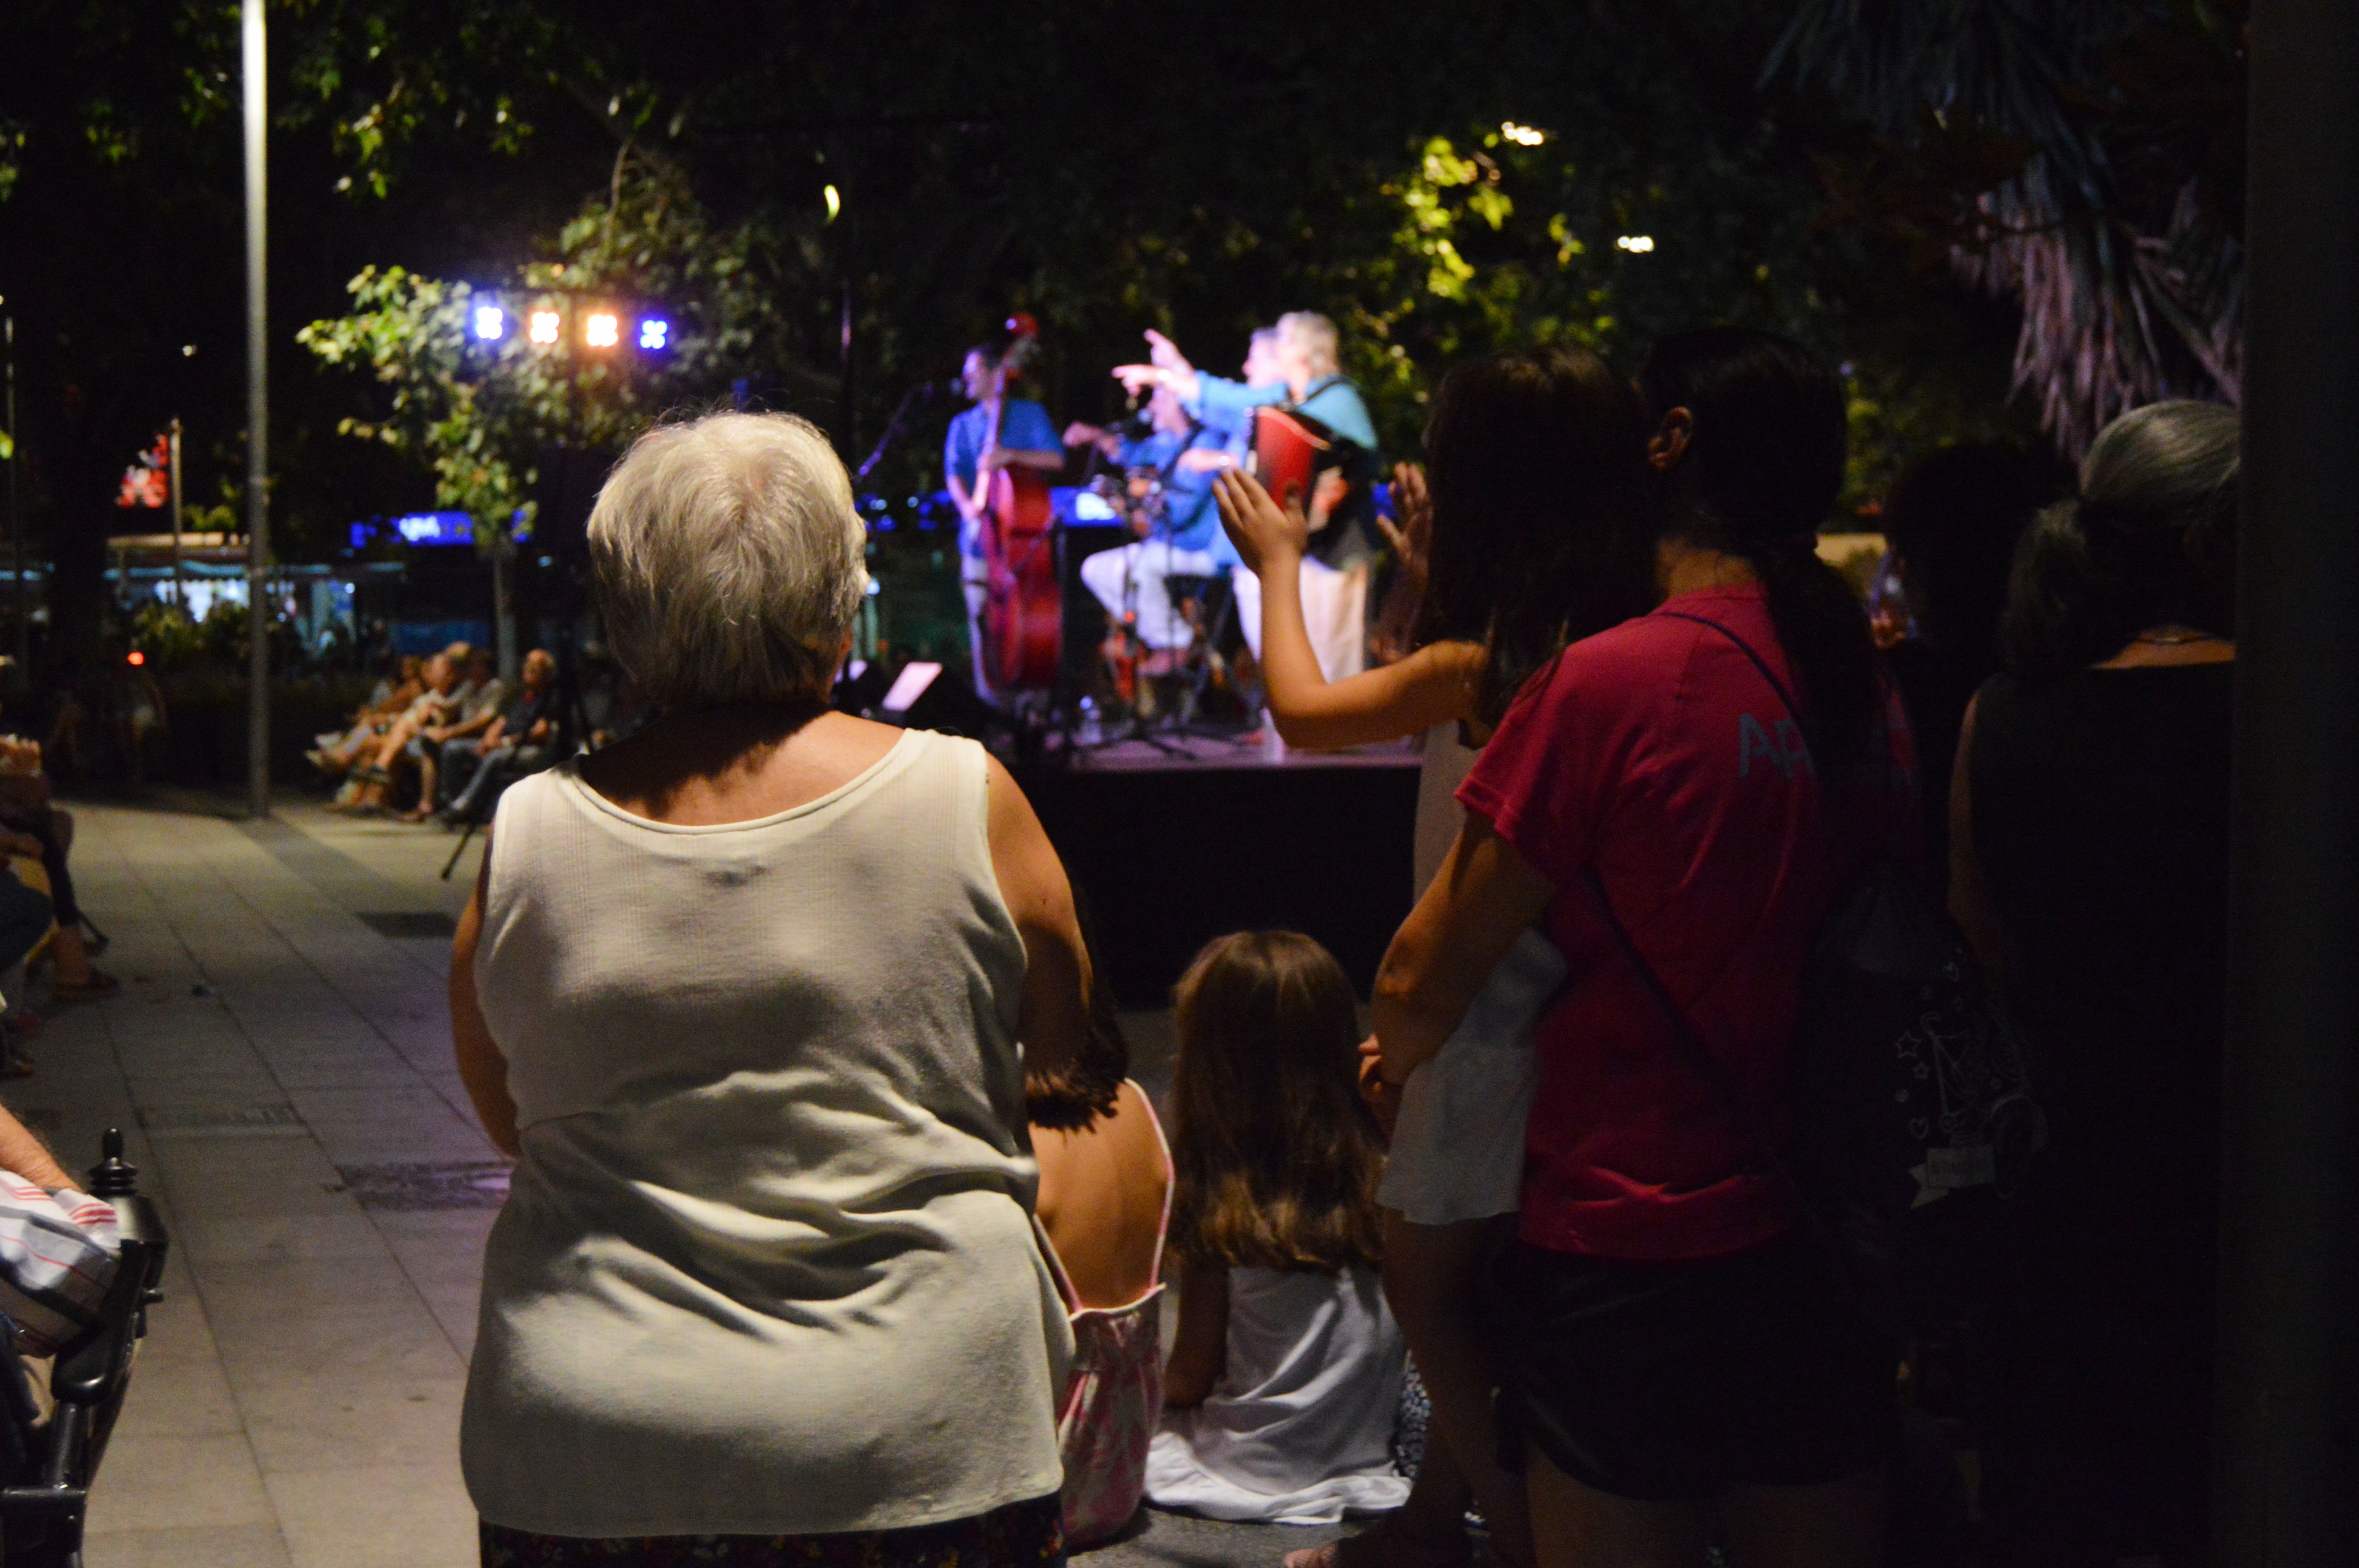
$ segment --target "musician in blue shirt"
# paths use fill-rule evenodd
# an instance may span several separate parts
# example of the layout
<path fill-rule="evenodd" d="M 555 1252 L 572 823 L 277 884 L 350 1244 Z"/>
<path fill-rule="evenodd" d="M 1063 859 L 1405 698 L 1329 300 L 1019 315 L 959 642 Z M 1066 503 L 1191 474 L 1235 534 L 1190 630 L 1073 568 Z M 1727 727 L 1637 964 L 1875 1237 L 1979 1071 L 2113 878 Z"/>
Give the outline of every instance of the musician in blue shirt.
<path fill-rule="evenodd" d="M 987 345 L 970 350 L 962 367 L 963 388 L 975 406 L 952 417 L 945 442 L 943 462 L 946 487 L 961 515 L 960 546 L 962 586 L 967 606 L 973 677 L 977 691 L 988 700 L 994 697 L 984 667 L 980 616 L 987 597 L 988 575 L 979 539 L 980 522 L 987 510 L 988 474 L 1000 467 L 1026 467 L 1053 473 L 1061 470 L 1066 458 L 1053 424 L 1042 405 L 1027 399 L 1005 397 L 1004 350 Z M 995 417 L 998 422 L 998 445 L 991 446 Z"/>
<path fill-rule="evenodd" d="M 1223 436 L 1190 419 L 1171 390 L 1158 387 L 1149 404 L 1153 432 L 1145 438 L 1126 439 L 1114 432 L 1076 422 L 1064 433 L 1067 445 L 1091 445 L 1127 470 L 1152 470 L 1157 477 L 1162 515 L 1143 539 L 1092 555 L 1080 567 L 1082 579 L 1117 622 L 1130 613 L 1141 643 L 1152 651 L 1186 648 L 1192 630 L 1172 604 L 1166 579 L 1172 575 L 1211 576 L 1222 568 L 1212 552 L 1215 539 L 1223 541 L 1211 484 L 1221 465 L 1200 460 L 1204 456 L 1219 457 L 1225 444 Z"/>
<path fill-rule="evenodd" d="M 1292 312 L 1255 334 L 1241 382 L 1197 371 L 1167 337 L 1148 330 L 1152 363 L 1119 366 L 1114 373 L 1135 391 L 1145 386 L 1169 387 L 1205 426 L 1229 437 L 1223 453 L 1186 459 L 1239 467 L 1251 445 L 1254 409 L 1278 405 L 1317 421 L 1337 440 L 1343 462 L 1309 502 L 1314 532 L 1302 579 L 1305 604 L 1315 629 L 1313 638 L 1322 671 L 1331 681 L 1364 668 L 1364 622 L 1377 456 L 1374 425 L 1357 386 L 1340 373 L 1337 331 L 1330 319 L 1314 312 Z M 1224 535 L 1219 547 L 1232 566 L 1239 618 L 1250 646 L 1259 654 L 1259 583 L 1228 551 Z"/>

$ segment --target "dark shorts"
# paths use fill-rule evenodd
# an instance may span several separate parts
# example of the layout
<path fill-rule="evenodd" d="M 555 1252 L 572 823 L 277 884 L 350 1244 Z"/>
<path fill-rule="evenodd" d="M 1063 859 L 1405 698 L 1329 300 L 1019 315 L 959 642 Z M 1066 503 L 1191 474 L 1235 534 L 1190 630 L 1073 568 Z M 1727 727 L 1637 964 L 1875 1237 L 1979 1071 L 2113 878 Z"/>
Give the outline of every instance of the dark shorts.
<path fill-rule="evenodd" d="M 605 1568 L 1054 1568 L 1065 1560 L 1061 1496 L 1053 1494 L 975 1516 L 927 1526 L 860 1532 L 788 1536 L 718 1535 L 587 1539 L 542 1535 L 483 1522 L 479 1528 L 483 1568 L 568 1568 L 585 1563 Z"/>
<path fill-rule="evenodd" d="M 1571 1479 L 1614 1497 L 1663 1502 L 1715 1498 L 1736 1486 L 1804 1486 L 1840 1480 L 1875 1467 L 1888 1455 L 1896 1421 L 1897 1346 L 1858 1323 L 1846 1291 L 1816 1247 L 1794 1238 L 1746 1254 L 1694 1262 L 1642 1262 L 1566 1254 L 1519 1244 L 1502 1256 L 1494 1302 L 1506 1354 L 1504 1407 L 1525 1438 Z"/>

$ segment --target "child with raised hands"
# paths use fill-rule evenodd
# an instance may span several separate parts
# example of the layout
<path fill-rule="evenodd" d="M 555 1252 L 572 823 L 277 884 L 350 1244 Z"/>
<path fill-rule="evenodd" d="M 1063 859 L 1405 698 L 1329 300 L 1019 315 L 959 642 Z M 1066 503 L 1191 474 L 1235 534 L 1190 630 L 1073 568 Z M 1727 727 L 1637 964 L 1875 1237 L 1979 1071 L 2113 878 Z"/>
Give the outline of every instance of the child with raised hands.
<path fill-rule="evenodd" d="M 1406 571 L 1424 579 L 1410 654 L 1395 663 L 1331 684 L 1313 655 L 1298 589 L 1309 522 L 1245 474 L 1223 474 L 1215 487 L 1225 529 L 1263 587 L 1263 672 L 1272 721 L 1293 746 L 1338 747 L 1425 735 L 1417 824 L 1416 892 L 1423 892 L 1455 836 L 1462 814 L 1453 796 L 1481 744 L 1528 676 L 1569 643 L 1646 611 L 1652 600 L 1652 539 L 1640 508 L 1643 430 L 1634 391 L 1592 353 L 1553 349 L 1507 354 L 1458 367 L 1441 382 L 1425 437 L 1425 472 L 1403 466 L 1397 489 L 1404 515 L 1393 539 Z M 1521 1477 L 1502 1462 L 1491 1397 L 1496 1383 L 1475 1320 L 1483 1260 L 1513 1236 L 1524 1166 L 1524 1134 L 1537 1075 L 1530 1029 L 1565 976 L 1561 956 L 1536 929 L 1524 934 L 1441 1053 L 1397 1091 L 1373 1086 L 1393 1141 L 1378 1199 L 1385 1211 L 1384 1282 L 1435 1411 L 1417 1503 L 1393 1529 L 1303 1554 L 1321 1568 L 1447 1560 L 1451 1541 L 1410 1538 L 1418 1519 L 1455 1518 L 1440 1494 L 1471 1487 L 1501 1555 L 1519 1565 L 1532 1559 Z"/>

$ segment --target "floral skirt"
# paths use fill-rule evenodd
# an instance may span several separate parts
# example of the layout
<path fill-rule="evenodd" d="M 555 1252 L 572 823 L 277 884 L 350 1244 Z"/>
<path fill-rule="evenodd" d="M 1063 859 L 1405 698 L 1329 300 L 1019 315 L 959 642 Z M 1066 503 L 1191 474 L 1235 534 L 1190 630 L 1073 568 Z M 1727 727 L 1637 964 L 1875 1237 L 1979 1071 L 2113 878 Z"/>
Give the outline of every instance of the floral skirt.
<path fill-rule="evenodd" d="M 1060 1496 L 1053 1494 L 959 1519 L 924 1526 L 859 1532 L 778 1536 L 714 1535 L 591 1539 L 536 1534 L 484 1522 L 479 1529 L 483 1568 L 1049 1568 L 1065 1558 Z"/>

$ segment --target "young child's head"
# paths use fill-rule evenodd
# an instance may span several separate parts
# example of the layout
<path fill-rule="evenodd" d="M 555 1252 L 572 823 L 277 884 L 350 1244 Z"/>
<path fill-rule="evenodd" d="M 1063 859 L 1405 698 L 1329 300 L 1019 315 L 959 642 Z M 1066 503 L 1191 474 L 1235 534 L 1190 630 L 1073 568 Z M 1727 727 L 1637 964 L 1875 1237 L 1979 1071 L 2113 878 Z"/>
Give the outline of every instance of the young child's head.
<path fill-rule="evenodd" d="M 1339 964 L 1320 944 L 1294 932 L 1245 932 L 1217 938 L 1199 954 L 1176 988 L 1174 1250 L 1190 1262 L 1326 1271 L 1380 1260 L 1380 1220 L 1375 1198 L 1383 1160 L 1380 1133 L 1357 1092 L 1358 1031 L 1354 990 Z"/>

